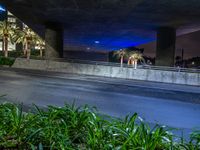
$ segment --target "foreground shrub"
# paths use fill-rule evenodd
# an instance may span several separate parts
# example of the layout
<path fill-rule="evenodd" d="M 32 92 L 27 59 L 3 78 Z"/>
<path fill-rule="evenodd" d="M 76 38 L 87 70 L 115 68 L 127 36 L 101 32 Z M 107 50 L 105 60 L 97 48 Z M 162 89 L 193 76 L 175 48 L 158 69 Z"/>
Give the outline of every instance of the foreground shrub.
<path fill-rule="evenodd" d="M 173 136 L 166 127 L 157 125 L 152 128 L 135 114 L 132 116 L 128 116 L 123 119 L 119 119 L 106 116 L 99 116 L 95 108 L 91 108 L 87 106 L 81 107 L 75 107 L 75 105 L 66 105 L 62 107 L 49 106 L 46 110 L 41 109 L 34 105 L 30 112 L 22 112 L 22 105 L 17 105 L 9 103 L 5 103 L 0 105 L 0 149 L 9 149 L 13 148 L 18 149 L 54 149 L 71 150 L 75 149 L 96 150 L 114 150 L 118 149 L 127 150 L 131 149 L 138 150 L 159 150 L 170 149 L 196 150 L 200 149 L 200 141 L 199 137 L 200 135 L 199 131 L 193 132 L 191 135 L 191 140 L 187 142 L 183 140 L 179 142 L 173 142 Z"/>
<path fill-rule="evenodd" d="M 15 60 L 12 58 L 0 57 L 0 65 L 5 65 L 12 66 Z"/>

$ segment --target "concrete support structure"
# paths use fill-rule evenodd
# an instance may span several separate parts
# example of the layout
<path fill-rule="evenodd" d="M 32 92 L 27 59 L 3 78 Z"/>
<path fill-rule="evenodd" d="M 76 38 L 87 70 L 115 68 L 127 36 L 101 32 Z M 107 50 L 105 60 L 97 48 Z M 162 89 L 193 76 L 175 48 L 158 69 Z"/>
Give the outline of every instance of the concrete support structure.
<path fill-rule="evenodd" d="M 45 55 L 46 59 L 52 59 L 59 58 L 63 57 L 63 28 L 57 24 L 53 23 L 48 23 L 47 25 L 46 23 L 45 36 L 45 40 L 46 44 L 45 49 Z"/>
<path fill-rule="evenodd" d="M 134 69 L 129 67 L 125 67 L 121 68 L 120 66 L 111 66 L 91 64 L 79 63 L 74 63 L 58 61 L 50 60 L 36 60 L 32 59 L 28 60 L 23 58 L 17 58 L 15 61 L 14 65 L 11 67 L 15 68 L 28 69 L 58 72 L 84 75 L 99 76 L 125 79 L 132 80 L 130 79 L 137 80 L 160 82 L 169 83 L 180 84 L 191 85 L 200 86 L 200 73 L 196 72 L 197 73 L 183 72 L 179 72 L 178 69 L 173 71 L 167 70 L 155 70 L 150 68 L 146 69 Z"/>
<path fill-rule="evenodd" d="M 176 37 L 176 30 L 174 28 L 168 27 L 162 27 L 158 29 L 157 34 L 157 42 L 156 59 L 156 65 L 161 66 L 174 66 L 175 49 Z"/>

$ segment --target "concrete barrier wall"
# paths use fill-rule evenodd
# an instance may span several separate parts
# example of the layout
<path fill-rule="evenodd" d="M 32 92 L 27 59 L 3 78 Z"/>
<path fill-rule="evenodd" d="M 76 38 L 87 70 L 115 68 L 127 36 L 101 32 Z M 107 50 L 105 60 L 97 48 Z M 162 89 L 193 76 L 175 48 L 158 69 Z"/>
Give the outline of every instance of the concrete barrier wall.
<path fill-rule="evenodd" d="M 80 74 L 99 76 L 108 77 L 118 78 L 129 79 L 141 80 L 152 81 L 168 83 L 182 84 L 189 85 L 193 85 L 200 86 L 200 74 L 198 73 L 177 72 L 171 71 L 152 70 L 150 69 L 142 69 L 124 68 L 112 66 L 95 65 L 89 64 L 80 64 L 76 63 L 62 62 L 43 60 L 29 60 L 18 58 L 15 62 L 13 66 L 15 68 L 33 69 L 40 70 L 53 71 L 69 73 Z"/>

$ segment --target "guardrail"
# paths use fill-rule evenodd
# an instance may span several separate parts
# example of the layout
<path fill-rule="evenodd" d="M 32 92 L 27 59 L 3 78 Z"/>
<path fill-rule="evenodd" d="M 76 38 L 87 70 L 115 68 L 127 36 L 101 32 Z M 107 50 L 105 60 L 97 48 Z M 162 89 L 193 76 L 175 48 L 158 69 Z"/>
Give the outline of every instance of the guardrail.
<path fill-rule="evenodd" d="M 139 65 L 138 67 L 140 68 L 136 69 L 135 70 L 132 66 L 128 66 L 131 68 L 126 68 L 126 67 L 125 63 L 123 68 L 121 68 L 119 63 L 99 62 L 94 61 L 72 60 L 64 60 L 60 59 L 56 61 L 54 60 L 38 60 L 32 59 L 28 60 L 26 59 L 22 59 L 18 58 L 20 59 L 16 59 L 15 64 L 14 62 L 13 68 L 29 69 L 36 70 L 51 71 L 67 73 L 74 74 L 79 74 L 97 76 L 116 78 L 129 79 L 148 81 L 158 82 L 171 83 L 179 84 L 192 85 L 199 86 L 200 84 L 200 75 L 199 70 L 195 69 L 185 69 L 169 67 L 151 66 Z M 142 69 L 142 68 L 146 68 L 147 69 Z M 195 73 L 190 73 L 190 72 L 194 72 Z M 179 73 L 182 72 L 184 73 Z"/>
<path fill-rule="evenodd" d="M 140 69 L 147 69 L 156 70 L 169 71 L 182 72 L 199 73 L 200 73 L 200 69 L 188 68 L 174 67 L 158 66 L 143 64 L 139 64 L 137 68 Z M 97 65 L 110 66 L 114 66 L 119 67 L 122 65 L 119 63 L 110 62 L 96 61 L 83 60 L 75 59 L 65 59 L 59 58 L 61 59 L 55 59 L 53 60 L 64 62 L 77 63 L 88 64 Z M 123 67 L 130 68 L 134 67 L 131 65 L 123 64 Z"/>

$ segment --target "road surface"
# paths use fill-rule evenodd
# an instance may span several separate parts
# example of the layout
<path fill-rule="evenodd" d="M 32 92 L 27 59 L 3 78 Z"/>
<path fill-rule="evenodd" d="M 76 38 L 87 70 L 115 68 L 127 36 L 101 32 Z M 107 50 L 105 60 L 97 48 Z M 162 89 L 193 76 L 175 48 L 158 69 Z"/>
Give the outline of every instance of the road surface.
<path fill-rule="evenodd" d="M 119 117 L 123 117 L 128 114 L 132 114 L 136 112 L 150 124 L 160 123 L 159 124 L 182 129 L 187 133 L 192 130 L 191 129 L 200 127 L 200 87 L 194 86 L 188 86 L 168 84 L 149 82 L 129 80 L 103 78 L 103 77 L 84 76 L 69 74 L 65 74 L 35 71 L 8 69 L 0 68 L 0 95 L 6 94 L 7 101 L 22 102 L 26 105 L 35 104 L 40 106 L 53 105 L 61 106 L 66 102 L 71 103 L 75 100 L 76 104 L 79 105 L 89 104 L 91 106 L 96 106 L 101 113 Z"/>

